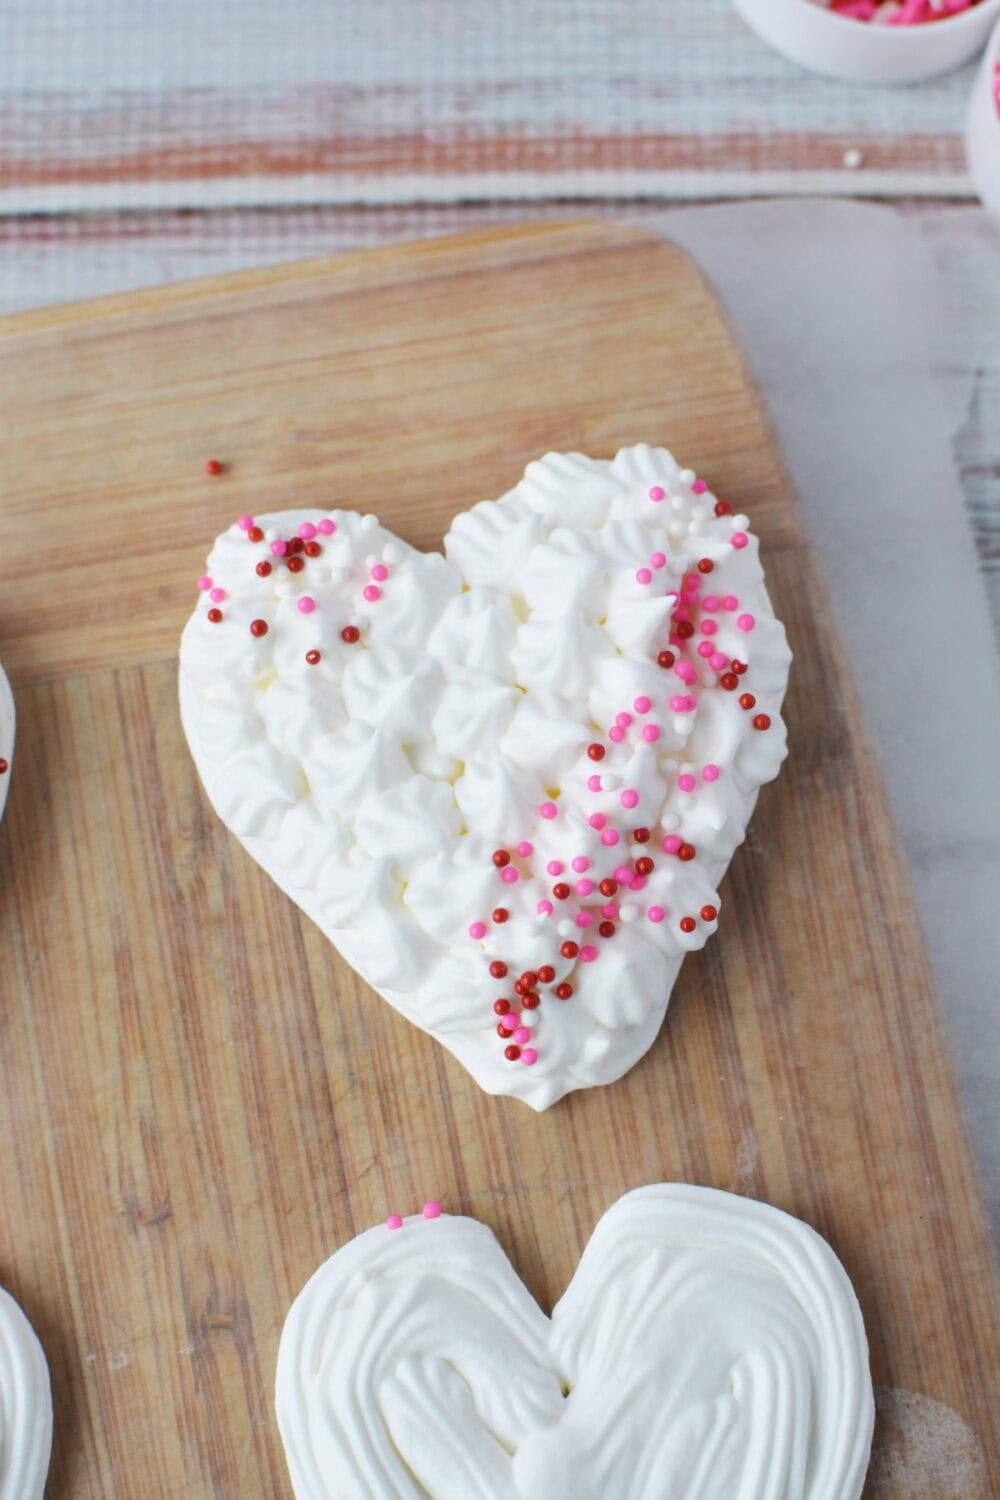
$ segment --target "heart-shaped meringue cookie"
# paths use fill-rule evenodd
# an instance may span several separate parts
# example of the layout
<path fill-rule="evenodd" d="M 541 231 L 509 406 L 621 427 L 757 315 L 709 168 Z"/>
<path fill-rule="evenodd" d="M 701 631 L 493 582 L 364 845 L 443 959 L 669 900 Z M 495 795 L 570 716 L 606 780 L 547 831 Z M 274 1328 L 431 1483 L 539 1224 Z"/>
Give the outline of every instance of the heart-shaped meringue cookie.
<path fill-rule="evenodd" d="M 52 1407 L 48 1367 L 43 1350 L 27 1318 L 15 1300 L 0 1287 L 0 1500 L 41 1500 L 48 1472 L 52 1437 Z"/>
<path fill-rule="evenodd" d="M 665 451 L 644 446 L 623 450 L 611 462 L 555 453 L 530 465 L 513 492 L 455 517 L 441 556 L 411 549 L 366 514 L 301 511 L 241 520 L 216 541 L 181 648 L 181 706 L 185 730 L 209 798 L 251 854 L 323 929 L 350 963 L 401 1013 L 444 1043 L 489 1092 L 515 1094 L 541 1110 L 571 1089 L 615 1080 L 647 1050 L 659 1027 L 681 959 L 717 929 L 717 883 L 744 834 L 760 784 L 774 777 L 786 752 L 780 710 L 791 655 L 766 593 L 756 545 L 745 520 Z"/>
<path fill-rule="evenodd" d="M 13 694 L 6 675 L 0 665 L 0 819 L 3 816 L 10 784 L 15 735 L 16 716 Z"/>
<path fill-rule="evenodd" d="M 564 1296 L 547 1319 L 524 1287 L 489 1229 L 469 1217 L 413 1217 L 365 1232 L 333 1255 L 312 1277 L 291 1308 L 280 1342 L 276 1385 L 277 1416 L 297 1500 L 557 1500 L 857 1500 L 863 1485 L 873 1427 L 873 1398 L 862 1317 L 848 1278 L 829 1246 L 805 1224 L 769 1206 L 709 1189 L 669 1183 L 625 1194 L 600 1220 Z"/>

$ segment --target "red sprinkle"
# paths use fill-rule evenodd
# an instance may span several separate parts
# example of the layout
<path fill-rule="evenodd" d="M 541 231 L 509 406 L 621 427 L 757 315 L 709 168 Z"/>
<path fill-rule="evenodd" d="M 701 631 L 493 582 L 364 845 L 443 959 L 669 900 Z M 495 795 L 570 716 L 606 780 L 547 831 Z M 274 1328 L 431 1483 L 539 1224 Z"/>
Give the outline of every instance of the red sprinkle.
<path fill-rule="evenodd" d="M 256 565 L 256 574 L 262 578 L 270 576 L 272 569 L 272 565 L 268 560 L 263 560 Z"/>
<path fill-rule="evenodd" d="M 733 510 L 731 503 L 723 500 L 717 500 L 714 508 L 716 517 L 720 517 L 732 514 Z"/>
<path fill-rule="evenodd" d="M 499 907 L 492 912 L 492 919 L 494 923 L 501 924 L 505 923 L 509 917 L 509 913 L 507 909 Z"/>
<path fill-rule="evenodd" d="M 753 727 L 757 730 L 767 730 L 771 725 L 771 718 L 767 715 L 762 713 L 755 716 L 753 720 Z"/>
<path fill-rule="evenodd" d="M 648 857 L 642 857 L 635 862 L 635 870 L 640 876 L 645 877 L 652 873 L 655 867 L 652 859 Z"/>
<path fill-rule="evenodd" d="M 205 473 L 211 476 L 219 476 L 223 471 L 224 466 L 218 459 L 210 458 L 204 464 Z"/>
<path fill-rule="evenodd" d="M 223 616 L 221 610 L 214 608 L 210 608 L 207 613 L 207 618 L 212 624 L 222 622 Z"/>
<path fill-rule="evenodd" d="M 674 631 L 677 637 L 681 639 L 688 639 L 692 637 L 694 633 L 694 626 L 690 621 L 682 620 L 674 623 Z"/>
<path fill-rule="evenodd" d="M 606 754 L 605 747 L 596 742 L 589 745 L 587 753 L 590 758 L 595 761 L 602 761 Z"/>
<path fill-rule="evenodd" d="M 257 526 L 253 526 L 246 532 L 248 541 L 255 543 L 261 542 L 264 538 L 263 530 Z"/>
<path fill-rule="evenodd" d="M 503 978 L 507 976 L 508 968 L 506 964 L 499 960 L 493 960 L 489 967 L 489 971 L 492 977 L 497 978 Z"/>
<path fill-rule="evenodd" d="M 250 633 L 256 638 L 261 638 L 267 634 L 269 628 L 267 622 L 261 619 L 256 619 L 250 623 Z"/>
<path fill-rule="evenodd" d="M 538 1007 L 540 1002 L 540 996 L 535 992 L 530 990 L 522 996 L 521 1001 L 522 1008 L 531 1010 Z"/>
<path fill-rule="evenodd" d="M 558 985 L 555 990 L 556 997 L 561 1000 L 567 1000 L 573 995 L 573 988 L 569 983 L 563 982 Z"/>
<path fill-rule="evenodd" d="M 695 919 L 689 916 L 685 916 L 680 921 L 679 925 L 681 930 L 686 933 L 691 933 L 695 931 L 696 927 Z"/>
<path fill-rule="evenodd" d="M 543 984 L 551 984 L 555 977 L 555 971 L 550 965 L 542 965 L 537 972 L 537 981 Z"/>
<path fill-rule="evenodd" d="M 498 849 L 492 854 L 492 861 L 497 868 L 503 868 L 510 864 L 510 855 L 506 850 Z"/>
<path fill-rule="evenodd" d="M 315 541 L 309 541 L 304 544 L 303 549 L 306 555 L 311 558 L 316 558 L 322 554 L 322 545 Z"/>
<path fill-rule="evenodd" d="M 635 841 L 641 844 L 649 842 L 651 835 L 651 831 L 646 827 L 640 827 L 633 830 L 633 837 Z"/>
<path fill-rule="evenodd" d="M 300 556 L 292 556 L 287 559 L 287 566 L 289 571 L 293 573 L 301 572 L 305 566 L 304 559 Z"/>
<path fill-rule="evenodd" d="M 521 1056 L 521 1048 L 515 1044 L 510 1044 L 505 1049 L 505 1057 L 510 1061 L 515 1061 Z"/>
<path fill-rule="evenodd" d="M 681 860 L 686 862 L 694 859 L 696 854 L 695 847 L 689 843 L 682 843 L 678 852 L 678 856 Z"/>
<path fill-rule="evenodd" d="M 717 909 L 709 903 L 701 908 L 701 918 L 706 922 L 711 922 L 717 919 Z"/>
<path fill-rule="evenodd" d="M 731 664 L 732 671 L 739 675 L 743 675 L 748 669 L 747 664 L 742 662 L 738 659 L 732 659 Z"/>
<path fill-rule="evenodd" d="M 749 710 L 756 706 L 756 699 L 754 695 L 749 693 L 743 693 L 738 700 L 741 708 L 745 710 Z"/>
<path fill-rule="evenodd" d="M 727 691 L 734 691 L 738 684 L 738 678 L 734 672 L 727 672 L 722 674 L 720 681 L 720 685 Z"/>
<path fill-rule="evenodd" d="M 558 901 L 566 900 L 570 895 L 570 888 L 567 884 L 560 882 L 553 886 L 553 894 Z"/>
<path fill-rule="evenodd" d="M 668 669 L 675 665 L 676 657 L 674 652 L 668 649 L 664 649 L 658 653 L 657 660 L 658 664 L 661 668 Z"/>
<path fill-rule="evenodd" d="M 510 1036 L 514 1028 L 513 1024 L 503 1018 L 498 1023 L 496 1028 L 498 1036 L 505 1038 Z"/>
<path fill-rule="evenodd" d="M 714 569 L 714 562 L 706 557 L 697 562 L 698 571 L 704 574 L 710 574 Z"/>
<path fill-rule="evenodd" d="M 563 957 L 570 959 L 575 958 L 578 954 L 579 950 L 579 946 L 571 940 L 567 940 L 561 946 L 560 951 Z"/>
<path fill-rule="evenodd" d="M 4 758 L 0 757 L 0 774 L 5 774 L 9 769 L 9 762 Z"/>
<path fill-rule="evenodd" d="M 536 972 L 528 970 L 523 972 L 520 978 L 529 990 L 534 988 L 538 981 L 538 976 Z"/>
<path fill-rule="evenodd" d="M 348 644 L 355 644 L 360 638 L 360 632 L 356 626 L 348 625 L 343 628 L 341 632 L 341 639 Z"/>
<path fill-rule="evenodd" d="M 617 892 L 618 887 L 616 881 L 610 878 L 605 878 L 600 883 L 599 890 L 602 895 L 608 898 L 614 896 Z"/>
<path fill-rule="evenodd" d="M 316 649 L 312 649 L 307 652 L 305 658 L 308 664 L 313 665 L 318 664 L 321 659 L 321 653 Z"/>
<path fill-rule="evenodd" d="M 493 1007 L 496 1014 L 502 1016 L 508 1014 L 511 1008 L 510 1002 L 504 998 L 498 998 L 494 1003 Z"/>
<path fill-rule="evenodd" d="M 598 931 L 602 938 L 609 939 L 615 935 L 616 928 L 613 922 L 609 921 L 602 921 L 599 925 Z"/>

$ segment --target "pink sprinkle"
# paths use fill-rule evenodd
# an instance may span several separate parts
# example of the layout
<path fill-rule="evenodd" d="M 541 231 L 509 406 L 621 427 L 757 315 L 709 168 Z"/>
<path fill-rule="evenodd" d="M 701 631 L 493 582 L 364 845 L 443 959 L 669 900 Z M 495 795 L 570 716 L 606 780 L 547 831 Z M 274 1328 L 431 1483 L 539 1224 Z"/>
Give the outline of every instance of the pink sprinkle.
<path fill-rule="evenodd" d="M 316 607 L 315 600 L 310 596 L 302 596 L 298 601 L 298 608 L 301 613 L 306 614 L 312 613 Z"/>
<path fill-rule="evenodd" d="M 369 602 L 377 602 L 381 597 L 381 591 L 375 584 L 371 584 L 364 587 L 362 593 L 365 600 Z"/>
<path fill-rule="evenodd" d="M 596 793 L 602 791 L 601 779 L 599 775 L 593 774 L 588 778 L 587 785 L 589 790 Z"/>
<path fill-rule="evenodd" d="M 648 743 L 652 743 L 659 739 L 661 732 L 659 726 L 652 724 L 646 724 L 642 730 L 642 739 Z"/>
<path fill-rule="evenodd" d="M 320 534 L 327 536 L 333 534 L 336 530 L 336 524 L 328 518 L 325 518 L 318 523 L 318 530 Z"/>
<path fill-rule="evenodd" d="M 198 579 L 198 588 L 202 591 L 209 591 L 212 587 L 213 581 L 211 577 L 203 576 Z"/>
<path fill-rule="evenodd" d="M 713 636 L 717 631 L 718 627 L 716 622 L 711 619 L 705 619 L 700 626 L 701 633 L 705 636 Z"/>
<path fill-rule="evenodd" d="M 714 782 L 719 778 L 720 772 L 719 768 L 716 764 L 709 763 L 704 766 L 702 773 L 703 780 L 707 782 Z"/>
<path fill-rule="evenodd" d="M 617 903 L 611 902 L 605 904 L 600 908 L 602 916 L 607 919 L 614 919 L 618 913 Z"/>
<path fill-rule="evenodd" d="M 481 940 L 486 934 L 487 929 L 484 923 L 480 921 L 474 921 L 469 928 L 469 935 L 475 940 Z"/>
<path fill-rule="evenodd" d="M 721 671 L 728 665 L 728 659 L 724 653 L 713 651 L 709 658 L 709 665 L 716 671 Z"/>
<path fill-rule="evenodd" d="M 533 852 L 533 845 L 527 841 L 520 841 L 516 847 L 516 852 L 519 857 L 526 858 L 530 856 Z"/>
<path fill-rule="evenodd" d="M 704 493 L 707 489 L 707 483 L 701 478 L 695 480 L 692 486 L 692 492 L 699 495 Z"/>
<path fill-rule="evenodd" d="M 429 1201 L 423 1205 L 422 1213 L 425 1219 L 432 1220 L 437 1219 L 441 1214 L 441 1209 L 440 1204 L 434 1201 Z"/>
<path fill-rule="evenodd" d="M 613 725 L 608 732 L 608 738 L 615 743 L 619 743 L 623 741 L 625 737 L 625 733 L 624 729 L 617 725 Z"/>
<path fill-rule="evenodd" d="M 213 587 L 210 591 L 209 598 L 215 603 L 221 603 L 227 598 L 226 591 L 220 587 Z"/>
<path fill-rule="evenodd" d="M 557 815 L 557 809 L 554 803 L 549 801 L 542 804 L 538 810 L 541 817 L 547 820 L 553 820 Z"/>
<path fill-rule="evenodd" d="M 649 558 L 650 566 L 655 570 L 660 570 L 665 566 L 666 558 L 662 552 L 656 552 Z"/>
<path fill-rule="evenodd" d="M 702 602 L 702 606 L 704 610 L 710 613 L 714 613 L 719 609 L 720 603 L 719 597 L 712 594 L 706 596 Z"/>
<path fill-rule="evenodd" d="M 732 595 L 724 596 L 723 603 L 723 608 L 727 611 L 731 612 L 737 609 L 739 602 L 737 597 Z"/>
<path fill-rule="evenodd" d="M 616 723 L 619 727 L 626 728 L 630 726 L 633 721 L 631 714 L 623 711 L 616 715 Z"/>
<path fill-rule="evenodd" d="M 280 557 L 286 555 L 288 549 L 285 541 L 279 539 L 274 541 L 269 546 L 273 556 Z"/>
<path fill-rule="evenodd" d="M 676 713 L 682 713 L 687 711 L 688 695 L 676 695 L 670 699 L 669 705 L 672 711 Z"/>
<path fill-rule="evenodd" d="M 599 831 L 605 827 L 607 819 L 603 813 L 594 813 L 589 816 L 588 820 L 589 826 Z"/>
<path fill-rule="evenodd" d="M 501 878 L 504 883 L 511 884 L 516 883 L 520 877 L 518 870 L 512 865 L 508 865 L 501 871 Z"/>
<path fill-rule="evenodd" d="M 693 775 L 686 773 L 678 776 L 678 787 L 685 792 L 690 792 L 694 790 L 696 786 L 696 782 Z"/>
<path fill-rule="evenodd" d="M 544 899 L 538 902 L 536 909 L 538 914 L 547 916 L 552 914 L 553 910 L 553 905 L 548 899 Z"/>
<path fill-rule="evenodd" d="M 710 658 L 713 654 L 713 649 L 711 643 L 704 641 L 698 645 L 697 651 L 699 656 L 703 658 Z"/>
<path fill-rule="evenodd" d="M 557 876 L 563 872 L 564 866 L 562 862 L 557 860 L 550 860 L 546 866 L 548 874 L 553 876 Z"/>
<path fill-rule="evenodd" d="M 400 1229 L 403 1225 L 403 1218 L 397 1214 L 392 1214 L 387 1217 L 386 1224 L 387 1229 L 391 1231 Z"/>
<path fill-rule="evenodd" d="M 663 921 L 665 914 L 664 909 L 657 904 L 648 908 L 647 913 L 648 920 L 654 923 L 659 923 Z"/>
<path fill-rule="evenodd" d="M 752 614 L 746 613 L 739 616 L 737 620 L 737 626 L 741 631 L 746 632 L 752 631 L 755 625 L 755 618 Z"/>
<path fill-rule="evenodd" d="M 642 567 L 637 570 L 635 576 L 637 582 L 641 585 L 645 586 L 650 584 L 652 580 L 652 573 L 648 568 Z"/>
<path fill-rule="evenodd" d="M 682 840 L 677 834 L 669 834 L 664 838 L 662 848 L 669 854 L 675 854 L 681 849 Z"/>
<path fill-rule="evenodd" d="M 526 1047 L 522 1049 L 520 1061 L 527 1066 L 533 1066 L 537 1061 L 537 1052 L 534 1048 Z"/>
<path fill-rule="evenodd" d="M 371 577 L 377 582 L 384 582 L 388 577 L 388 568 L 383 564 L 379 563 L 371 567 Z"/>
<path fill-rule="evenodd" d="M 651 707 L 651 700 L 648 696 L 642 695 L 634 700 L 634 708 L 637 714 L 642 714 L 648 713 Z"/>
<path fill-rule="evenodd" d="M 616 868 L 614 872 L 614 878 L 617 883 L 624 885 L 628 887 L 631 882 L 633 873 L 629 867 L 624 865 Z"/>
<path fill-rule="evenodd" d="M 590 866 L 589 858 L 581 855 L 573 858 L 572 863 L 572 869 L 578 873 L 584 873 Z"/>
<path fill-rule="evenodd" d="M 254 523 L 252 517 L 248 515 L 241 515 L 238 521 L 238 524 L 241 530 L 248 531 L 252 528 Z"/>
<path fill-rule="evenodd" d="M 633 891 L 638 892 L 645 888 L 646 882 L 645 878 L 638 876 L 634 876 L 632 881 L 631 888 Z"/>
<path fill-rule="evenodd" d="M 637 805 L 639 800 L 638 793 L 633 789 L 626 789 L 621 793 L 620 800 L 622 806 L 628 809 L 632 809 Z"/>
<path fill-rule="evenodd" d="M 684 682 L 689 685 L 693 685 L 697 679 L 697 675 L 695 670 L 691 663 L 683 661 L 677 663 L 675 670 L 675 674 Z"/>
<path fill-rule="evenodd" d="M 588 878 L 584 878 L 576 882 L 575 889 L 580 896 L 585 897 L 591 894 L 594 888 L 593 881 Z"/>
<path fill-rule="evenodd" d="M 649 499 L 654 502 L 661 502 L 665 497 L 665 490 L 660 486 L 656 485 L 651 487 L 648 492 Z"/>
<path fill-rule="evenodd" d="M 619 834 L 614 828 L 605 828 L 600 835 L 601 844 L 606 847 L 614 847 L 619 841 Z"/>
<path fill-rule="evenodd" d="M 522 1046 L 531 1040 L 531 1030 L 526 1027 L 520 1026 L 513 1032 L 513 1040 Z"/>
<path fill-rule="evenodd" d="M 302 522 L 298 528 L 298 534 L 301 539 L 305 541 L 313 540 L 317 533 L 317 528 L 313 523 L 307 522 Z"/>
<path fill-rule="evenodd" d="M 592 914 L 587 911 L 581 911 L 576 914 L 575 921 L 576 925 L 581 928 L 586 928 L 592 925 L 593 919 Z"/>
<path fill-rule="evenodd" d="M 738 531 L 732 534 L 731 539 L 731 544 L 735 549 L 740 550 L 746 547 L 749 539 L 746 533 Z"/>
<path fill-rule="evenodd" d="M 594 946 L 586 945 L 580 948 L 579 957 L 581 961 L 588 964 L 594 961 L 598 955 L 598 951 Z"/>

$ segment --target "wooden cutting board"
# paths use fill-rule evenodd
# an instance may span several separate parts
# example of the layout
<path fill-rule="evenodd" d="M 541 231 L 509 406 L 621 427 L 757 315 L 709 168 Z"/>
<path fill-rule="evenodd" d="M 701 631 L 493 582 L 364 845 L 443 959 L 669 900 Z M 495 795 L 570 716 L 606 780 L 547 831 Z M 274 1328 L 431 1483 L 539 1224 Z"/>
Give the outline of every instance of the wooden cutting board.
<path fill-rule="evenodd" d="M 771 437 L 725 323 L 699 275 L 677 249 L 629 228 L 577 223 L 364 253 L 18 317 L 0 329 L 0 461 L 3 531 L 0 652 L 18 695 L 19 735 L 0 850 L 0 1277 L 30 1313 L 52 1363 L 56 1419 L 51 1497 L 289 1497 L 271 1403 L 277 1341 L 289 1303 L 315 1266 L 355 1232 L 433 1196 L 492 1225 L 544 1306 L 558 1298 L 600 1213 L 627 1188 L 677 1178 L 760 1196 L 806 1219 L 831 1240 L 857 1286 L 869 1332 L 881 1410 L 869 1497 L 984 1500 L 1000 1487 L 1000 1329 L 995 1272 L 909 890 L 828 600 Z M 415 544 L 435 547 L 453 511 L 509 488 L 529 459 L 553 448 L 606 456 L 637 439 L 668 444 L 752 519 L 796 657 L 788 708 L 792 758 L 760 807 L 726 882 L 721 937 L 685 964 L 661 1038 L 622 1083 L 572 1097 L 543 1115 L 483 1094 L 459 1065 L 369 991 L 219 824 L 201 791 L 177 719 L 175 649 L 210 539 L 241 512 L 298 504 L 371 509 Z M 203 473 L 210 455 L 228 465 L 219 479 Z"/>

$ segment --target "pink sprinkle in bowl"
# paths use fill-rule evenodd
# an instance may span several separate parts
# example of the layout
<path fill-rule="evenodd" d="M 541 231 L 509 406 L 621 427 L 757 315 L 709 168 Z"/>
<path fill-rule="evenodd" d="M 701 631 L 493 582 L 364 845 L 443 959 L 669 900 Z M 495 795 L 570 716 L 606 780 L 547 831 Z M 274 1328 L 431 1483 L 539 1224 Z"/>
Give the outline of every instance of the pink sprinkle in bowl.
<path fill-rule="evenodd" d="M 904 26 L 874 25 L 837 14 L 812 0 L 734 0 L 736 10 L 761 39 L 793 62 L 818 73 L 851 82 L 881 85 L 904 85 L 923 81 L 957 68 L 980 53 L 1000 15 L 1000 0 L 981 0 L 968 9 L 938 21 Z"/>
<path fill-rule="evenodd" d="M 987 49 L 971 98 L 966 128 L 966 142 L 969 171 L 982 202 L 1000 220 L 1000 24 L 999 22 Z"/>

